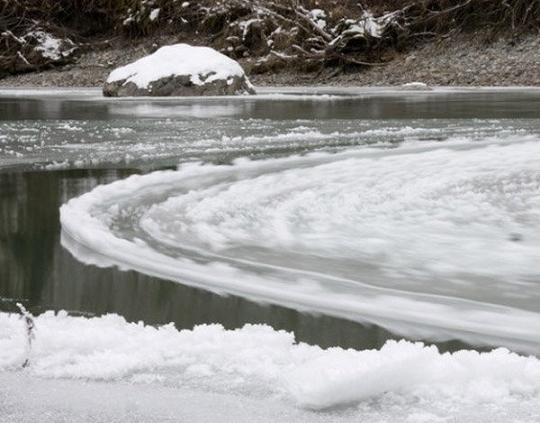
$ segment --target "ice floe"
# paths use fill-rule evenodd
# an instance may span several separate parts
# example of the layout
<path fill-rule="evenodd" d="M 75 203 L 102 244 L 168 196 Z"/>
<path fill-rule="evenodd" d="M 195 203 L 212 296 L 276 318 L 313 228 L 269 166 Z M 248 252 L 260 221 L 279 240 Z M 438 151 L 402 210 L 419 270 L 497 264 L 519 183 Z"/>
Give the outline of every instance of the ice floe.
<path fill-rule="evenodd" d="M 116 265 L 207 289 L 375 323 L 407 335 L 445 339 L 458 337 L 467 341 L 509 346 L 528 351 L 538 351 L 540 315 L 534 310 L 535 299 L 540 295 L 533 282 L 540 273 L 539 193 L 540 145 L 536 141 L 495 144 L 466 142 L 442 145 L 418 143 L 392 150 L 365 149 L 254 162 L 243 160 L 232 166 L 184 166 L 178 171 L 157 172 L 101 186 L 61 207 L 64 244 L 79 260 L 102 266 Z M 512 234 L 522 234 L 518 242 Z"/>

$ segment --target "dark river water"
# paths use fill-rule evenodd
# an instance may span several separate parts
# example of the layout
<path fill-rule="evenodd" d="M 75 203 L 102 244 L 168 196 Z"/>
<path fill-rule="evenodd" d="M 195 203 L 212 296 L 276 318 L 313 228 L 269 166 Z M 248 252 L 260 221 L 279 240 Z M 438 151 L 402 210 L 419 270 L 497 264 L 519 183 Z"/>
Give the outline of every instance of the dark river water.
<path fill-rule="evenodd" d="M 378 348 L 388 339 L 402 336 L 380 326 L 332 316 L 323 310 L 298 311 L 288 305 L 248 300 L 239 295 L 222 295 L 132 270 L 120 270 L 116 267 L 101 268 L 78 261 L 61 244 L 60 205 L 100 185 L 153 170 L 175 168 L 178 163 L 196 160 L 214 164 L 229 163 L 240 157 L 269 160 L 312 152 L 331 154 L 368 146 L 385 151 L 410 143 L 455 143 L 464 149 L 463 144 L 493 140 L 507 144 L 519 140 L 537 141 L 540 130 L 540 91 L 474 92 L 324 92 L 316 98 L 312 92 L 266 93 L 259 97 L 242 99 L 172 100 L 100 100 L 95 91 L 47 92 L 7 91 L 0 92 L 0 311 L 15 311 L 15 302 L 21 302 L 34 313 L 63 309 L 75 314 L 88 316 L 117 313 L 129 320 L 155 324 L 174 322 L 178 328 L 189 328 L 201 323 L 221 323 L 227 328 L 240 327 L 247 323 L 266 323 L 275 328 L 294 332 L 299 340 L 323 346 Z M 535 269 L 518 279 L 531 289 L 531 300 L 518 298 L 509 287 L 508 296 L 484 293 L 479 285 L 484 276 L 466 276 L 465 288 L 434 288 L 433 293 L 475 299 L 486 298 L 490 304 L 509 306 L 535 313 L 540 312 L 540 305 L 536 302 L 538 275 Z M 467 345 L 455 339 L 438 343 L 442 349 L 454 349 Z M 489 290 L 504 283 L 496 276 L 488 275 Z M 433 292 L 424 285 L 412 284 L 410 291 Z M 425 336 L 415 336 L 414 328 L 405 334 L 414 340 Z M 384 287 L 395 283 L 391 279 L 380 282 Z M 358 268 L 351 267 L 348 272 L 358 274 Z"/>

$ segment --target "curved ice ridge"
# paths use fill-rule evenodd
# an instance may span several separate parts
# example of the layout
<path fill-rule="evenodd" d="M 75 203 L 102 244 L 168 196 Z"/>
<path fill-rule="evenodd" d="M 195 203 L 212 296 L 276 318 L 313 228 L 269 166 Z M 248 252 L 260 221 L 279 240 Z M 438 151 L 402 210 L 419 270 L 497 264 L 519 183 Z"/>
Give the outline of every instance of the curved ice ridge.
<path fill-rule="evenodd" d="M 102 266 L 115 265 L 206 289 L 382 325 L 401 334 L 442 339 L 458 337 L 467 341 L 509 346 L 521 350 L 538 351 L 540 347 L 540 315 L 529 302 L 540 296 L 535 282 L 540 274 L 540 143 L 531 141 L 493 144 L 460 142 L 438 146 L 417 144 L 392 150 L 353 150 L 337 154 L 320 154 L 255 162 L 240 160 L 232 166 L 187 165 L 176 171 L 166 171 L 128 178 L 96 189 L 61 206 L 63 244 L 80 260 Z"/>
<path fill-rule="evenodd" d="M 34 376 L 116 381 L 187 387 L 193 392 L 204 391 L 235 393 L 241 395 L 273 397 L 312 409 L 319 409 L 376 398 L 386 398 L 387 407 L 406 409 L 408 405 L 420 402 L 424 408 L 452 403 L 451 412 L 457 403 L 490 404 L 490 413 L 499 405 L 505 408 L 514 400 L 524 407 L 540 403 L 540 362 L 537 358 L 521 356 L 501 348 L 485 354 L 467 350 L 441 354 L 436 347 L 404 341 L 389 341 L 379 350 L 327 349 L 295 342 L 293 334 L 262 325 L 248 325 L 236 330 L 225 330 L 220 324 L 197 326 L 191 330 L 178 330 L 171 324 L 159 327 L 127 322 L 119 315 L 107 315 L 97 318 L 71 317 L 64 313 L 47 312 L 35 318 L 36 334 L 26 373 Z M 24 322 L 15 314 L 0 313 L 0 371 L 19 369 L 27 354 Z"/>

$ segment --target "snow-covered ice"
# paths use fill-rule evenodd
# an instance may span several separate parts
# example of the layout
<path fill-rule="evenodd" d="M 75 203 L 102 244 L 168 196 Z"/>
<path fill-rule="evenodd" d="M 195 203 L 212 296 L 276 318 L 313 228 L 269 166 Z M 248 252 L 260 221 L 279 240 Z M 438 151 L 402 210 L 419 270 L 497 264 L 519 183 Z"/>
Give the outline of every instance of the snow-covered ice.
<path fill-rule="evenodd" d="M 253 162 L 242 160 L 231 166 L 184 165 L 177 171 L 156 172 L 101 186 L 61 207 L 64 245 L 81 261 L 102 266 L 114 265 L 208 289 L 374 323 L 403 334 L 443 339 L 457 337 L 472 342 L 512 346 L 521 350 L 538 351 L 540 343 L 540 315 L 531 305 L 540 294 L 534 282 L 540 273 L 540 234 L 538 230 L 540 203 L 540 143 L 525 139 L 514 142 L 413 143 L 389 150 L 363 148 L 335 154 L 321 154 Z"/>
<path fill-rule="evenodd" d="M 234 330 L 226 330 L 219 325 L 207 325 L 179 331 L 172 325 L 154 327 L 128 322 L 116 315 L 88 318 L 46 312 L 35 319 L 36 335 L 29 358 L 31 363 L 22 371 L 19 366 L 27 358 L 25 327 L 19 315 L 0 313 L 0 381 L 9 381 L 0 385 L 0 402 L 12 416 L 30 414 L 38 404 L 28 398 L 28 410 L 15 408 L 34 390 L 44 403 L 59 407 L 59 387 L 73 386 L 77 392 L 80 386 L 50 379 L 77 379 L 107 382 L 98 389 L 90 383 L 89 388 L 95 397 L 98 391 L 142 392 L 141 401 L 147 401 L 145 387 L 151 385 L 156 402 L 164 390 L 168 399 L 172 390 L 177 390 L 178 401 L 184 401 L 187 394 L 191 401 L 205 403 L 213 395 L 216 409 L 225 408 L 233 395 L 237 404 L 258 402 L 270 412 L 275 408 L 288 409 L 290 415 L 296 407 L 309 410 L 335 409 L 323 415 L 311 411 L 301 412 L 317 421 L 323 416 L 328 421 L 370 417 L 370 422 L 399 417 L 413 421 L 420 416 L 445 419 L 462 416 L 458 421 L 475 421 L 475 414 L 496 421 L 512 409 L 514 417 L 540 418 L 540 361 L 536 358 L 517 355 L 504 349 L 483 353 L 466 350 L 441 354 L 436 347 L 403 341 L 389 341 L 379 350 L 346 350 L 339 348 L 324 348 L 295 342 L 294 335 L 262 325 L 250 325 Z M 116 411 L 127 414 L 134 411 L 124 399 L 125 408 Z M 64 410 L 85 407 L 76 400 Z M 339 405 L 348 405 L 347 411 L 333 408 Z M 211 421 L 213 413 L 207 409 L 206 415 Z M 172 407 L 165 403 L 162 412 Z"/>

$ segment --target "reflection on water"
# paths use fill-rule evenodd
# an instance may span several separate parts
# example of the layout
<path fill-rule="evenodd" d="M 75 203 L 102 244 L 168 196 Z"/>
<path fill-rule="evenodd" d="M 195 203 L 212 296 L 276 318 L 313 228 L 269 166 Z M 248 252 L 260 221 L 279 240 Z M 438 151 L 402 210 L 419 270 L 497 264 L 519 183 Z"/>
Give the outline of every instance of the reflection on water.
<path fill-rule="evenodd" d="M 89 190 L 95 186 L 128 176 L 133 170 L 101 170 L 95 171 L 75 170 L 56 172 L 0 173 L 0 191 L 3 197 L 0 206 L 0 310 L 13 311 L 15 301 L 23 300 L 35 314 L 48 309 L 65 309 L 75 313 L 89 314 L 118 313 L 132 321 L 142 320 L 150 324 L 173 322 L 180 328 L 190 328 L 196 324 L 219 322 L 228 328 L 239 327 L 247 323 L 267 323 L 276 328 L 295 332 L 298 340 L 325 346 L 338 345 L 357 348 L 377 348 L 393 335 L 375 326 L 368 327 L 352 322 L 319 315 L 305 314 L 282 307 L 258 304 L 232 296 L 223 296 L 146 276 L 133 271 L 123 272 L 116 269 L 102 269 L 81 264 L 60 246 L 59 206 L 69 199 Z M 441 349 L 455 349 L 463 345 L 456 342 L 441 344 Z"/>
<path fill-rule="evenodd" d="M 331 92 L 323 96 L 316 96 L 303 93 L 271 94 L 244 97 L 165 99 L 103 99 L 96 91 L 82 92 L 76 96 L 17 97 L 8 91 L 0 91 L 0 120 L 62 119 L 101 120 L 122 118 L 128 115 L 149 118 L 209 118 L 232 117 L 239 119 L 266 119 L 279 120 L 302 119 L 412 119 L 416 118 L 433 119 L 481 118 L 485 119 L 518 118 L 538 118 L 539 90 L 530 91 L 426 92 L 373 91 L 363 92 L 359 91 L 353 95 L 336 94 Z"/>

